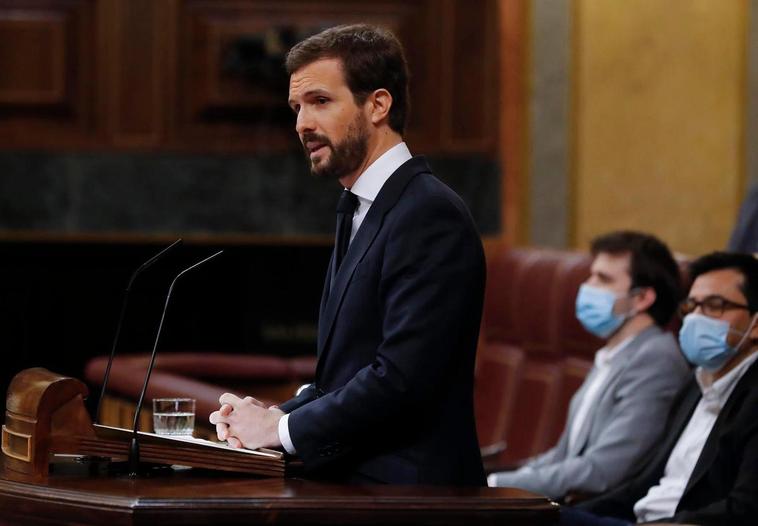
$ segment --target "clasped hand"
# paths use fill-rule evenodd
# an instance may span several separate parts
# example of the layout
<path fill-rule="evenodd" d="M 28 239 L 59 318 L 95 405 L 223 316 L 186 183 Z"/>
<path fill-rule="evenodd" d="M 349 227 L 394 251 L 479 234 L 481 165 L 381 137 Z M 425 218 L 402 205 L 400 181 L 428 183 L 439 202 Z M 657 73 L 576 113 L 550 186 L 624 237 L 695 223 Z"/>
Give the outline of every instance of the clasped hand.
<path fill-rule="evenodd" d="M 275 406 L 267 407 L 260 401 L 250 396 L 240 398 L 230 393 L 225 393 L 218 399 L 221 405 L 220 409 L 210 414 L 210 423 L 216 426 L 217 435 L 219 440 L 227 442 L 230 447 L 256 449 L 262 447 L 277 447 L 281 446 L 278 433 L 278 423 L 284 413 Z"/>

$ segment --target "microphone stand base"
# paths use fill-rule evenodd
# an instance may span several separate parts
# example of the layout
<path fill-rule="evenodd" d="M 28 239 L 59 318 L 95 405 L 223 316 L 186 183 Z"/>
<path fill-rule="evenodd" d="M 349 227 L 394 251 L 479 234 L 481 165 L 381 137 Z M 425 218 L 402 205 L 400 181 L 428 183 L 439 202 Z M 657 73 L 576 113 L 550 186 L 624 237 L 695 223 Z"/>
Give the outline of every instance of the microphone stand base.
<path fill-rule="evenodd" d="M 136 469 L 130 461 L 112 461 L 107 464 L 107 471 L 109 475 L 124 476 L 131 478 L 148 478 L 173 472 L 171 465 L 140 462 Z"/>

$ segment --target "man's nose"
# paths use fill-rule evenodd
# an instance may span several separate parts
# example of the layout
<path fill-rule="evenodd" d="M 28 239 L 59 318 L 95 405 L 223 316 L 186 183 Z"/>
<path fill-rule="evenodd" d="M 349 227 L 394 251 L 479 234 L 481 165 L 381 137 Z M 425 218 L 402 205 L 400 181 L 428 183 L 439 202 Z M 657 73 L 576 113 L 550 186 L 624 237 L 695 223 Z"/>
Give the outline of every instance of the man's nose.
<path fill-rule="evenodd" d="M 303 108 L 297 113 L 296 126 L 296 130 L 298 134 L 302 135 L 303 133 L 315 131 L 315 123 L 310 113 L 307 109 Z"/>

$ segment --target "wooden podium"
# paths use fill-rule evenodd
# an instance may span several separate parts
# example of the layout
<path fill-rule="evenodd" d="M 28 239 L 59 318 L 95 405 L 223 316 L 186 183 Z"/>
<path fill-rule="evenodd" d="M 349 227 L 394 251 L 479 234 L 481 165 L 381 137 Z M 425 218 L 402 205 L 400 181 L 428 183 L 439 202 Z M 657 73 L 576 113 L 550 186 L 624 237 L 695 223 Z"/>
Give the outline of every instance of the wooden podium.
<path fill-rule="evenodd" d="M 200 451 L 172 444 L 163 449 L 183 449 L 183 464 L 195 463 L 196 468 L 163 467 L 137 477 L 115 474 L 109 468 L 111 462 L 84 460 L 80 455 L 95 448 L 107 454 L 111 446 L 120 451 L 120 439 L 93 427 L 83 405 L 86 388 L 80 381 L 58 376 L 43 369 L 31 369 L 18 374 L 9 388 L 8 408 L 2 432 L 2 475 L 0 479 L 0 526 L 12 524 L 141 525 L 261 524 L 286 525 L 356 525 L 415 524 L 468 526 L 477 524 L 518 525 L 552 525 L 558 522 L 558 506 L 545 497 L 510 488 L 454 488 L 407 486 L 345 486 L 284 477 L 281 458 L 260 457 L 241 473 L 229 473 L 228 451 Z M 158 458 L 173 460 L 178 453 L 144 447 Z M 214 459 L 223 464 L 219 472 Z"/>
<path fill-rule="evenodd" d="M 346 525 L 437 525 L 460 526 L 484 525 L 515 526 L 529 525 L 544 526 L 558 524 L 558 506 L 544 497 L 509 488 L 454 488 L 403 486 L 343 486 L 290 478 L 261 478 L 195 469 L 179 471 L 169 469 L 150 477 L 133 479 L 101 473 L 86 466 L 69 461 L 52 464 L 52 472 L 45 483 L 23 483 L 0 478 L 0 524 L 27 525 L 166 525 Z"/>
<path fill-rule="evenodd" d="M 98 456 L 120 459 L 127 458 L 133 433 L 127 430 L 92 424 L 84 404 L 88 389 L 80 380 L 58 375 L 42 368 L 23 370 L 14 377 L 9 387 L 6 408 L 5 422 L 2 427 L 2 452 L 7 478 L 19 481 L 43 482 L 48 478 L 50 454 L 68 454 Z M 173 464 L 275 477 L 284 477 L 285 464 L 282 453 L 270 450 L 245 450 L 197 439 L 160 436 L 152 433 L 138 432 L 137 437 L 140 444 L 140 460 L 169 465 Z"/>

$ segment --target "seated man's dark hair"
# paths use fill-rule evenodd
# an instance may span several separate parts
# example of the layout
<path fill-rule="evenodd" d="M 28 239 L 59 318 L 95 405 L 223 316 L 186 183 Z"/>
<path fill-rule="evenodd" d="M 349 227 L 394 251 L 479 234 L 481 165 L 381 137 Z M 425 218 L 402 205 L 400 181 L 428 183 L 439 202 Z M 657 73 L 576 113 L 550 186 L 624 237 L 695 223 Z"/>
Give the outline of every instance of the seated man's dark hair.
<path fill-rule="evenodd" d="M 656 300 L 647 311 L 658 326 L 664 326 L 669 322 L 683 296 L 682 281 L 679 268 L 670 251 L 666 245 L 654 236 L 640 232 L 630 231 L 616 231 L 597 237 L 592 241 L 591 250 L 594 257 L 603 252 L 614 255 L 630 254 L 630 264 L 631 289 L 639 287 L 652 287 L 656 294 Z"/>
<path fill-rule="evenodd" d="M 748 306 L 751 314 L 758 311 L 758 260 L 752 254 L 723 252 L 713 252 L 697 259 L 690 264 L 690 275 L 692 282 L 699 276 L 706 273 L 718 270 L 731 269 L 738 271 L 742 275 L 744 279 L 740 289 L 746 297 Z"/>
<path fill-rule="evenodd" d="M 383 28 L 364 24 L 356 24 L 333 27 L 310 37 L 297 44 L 288 52 L 285 63 L 287 72 L 291 75 L 301 68 L 321 59 L 336 58 L 342 62 L 346 84 L 352 92 L 356 104 L 363 104 L 370 93 L 378 89 L 386 89 L 392 97 L 392 104 L 389 113 L 389 127 L 401 135 L 404 131 L 410 105 L 408 89 L 408 69 L 402 46 L 393 33 Z"/>

